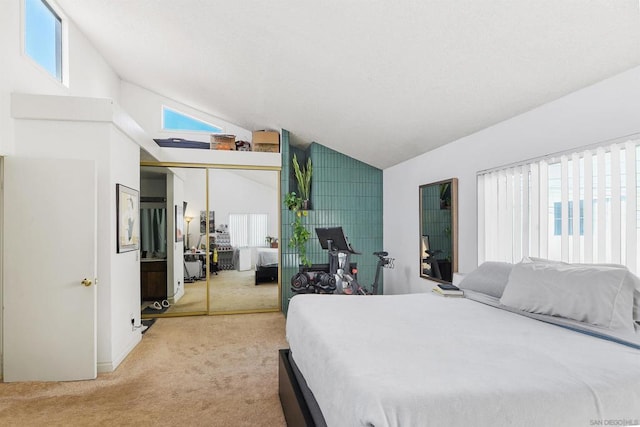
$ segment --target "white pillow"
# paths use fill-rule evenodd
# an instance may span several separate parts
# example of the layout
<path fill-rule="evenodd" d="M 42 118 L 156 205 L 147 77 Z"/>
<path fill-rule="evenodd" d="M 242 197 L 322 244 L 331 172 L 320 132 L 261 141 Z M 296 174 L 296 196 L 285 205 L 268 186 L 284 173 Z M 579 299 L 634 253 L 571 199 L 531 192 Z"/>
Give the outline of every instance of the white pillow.
<path fill-rule="evenodd" d="M 515 265 L 510 273 L 508 282 L 500 301 L 504 305 L 529 312 L 563 317 L 611 329 L 634 331 L 633 318 L 633 301 L 635 284 L 633 276 L 624 266 L 608 265 L 571 264 L 542 260 L 525 260 Z"/>
<path fill-rule="evenodd" d="M 465 276 L 457 286 L 463 289 L 471 290 L 492 296 L 500 299 L 507 284 L 513 265 L 505 262 L 485 262 Z"/>
<path fill-rule="evenodd" d="M 640 323 L 640 278 L 632 273 L 631 272 L 629 278 L 633 283 L 635 289 L 633 295 L 634 304 L 633 305 L 633 319 L 639 323 Z M 521 262 L 534 262 L 539 263 L 558 264 L 562 264 L 566 265 L 567 263 L 540 258 L 532 257 L 525 257 Z M 610 266 L 623 268 L 627 268 L 625 266 L 618 264 L 575 264 L 578 265 L 587 265 Z"/>

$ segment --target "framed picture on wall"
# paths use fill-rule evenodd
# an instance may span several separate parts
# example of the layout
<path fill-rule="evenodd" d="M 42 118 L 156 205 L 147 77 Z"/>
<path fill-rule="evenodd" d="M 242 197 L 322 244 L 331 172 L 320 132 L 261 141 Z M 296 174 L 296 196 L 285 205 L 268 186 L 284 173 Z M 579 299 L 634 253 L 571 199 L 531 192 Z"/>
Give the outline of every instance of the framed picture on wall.
<path fill-rule="evenodd" d="M 139 250 L 140 234 L 139 201 L 139 191 L 120 184 L 116 184 L 117 233 L 117 253 Z"/>
<path fill-rule="evenodd" d="M 175 205 L 175 242 L 182 242 L 184 233 L 184 217 L 183 206 Z"/>

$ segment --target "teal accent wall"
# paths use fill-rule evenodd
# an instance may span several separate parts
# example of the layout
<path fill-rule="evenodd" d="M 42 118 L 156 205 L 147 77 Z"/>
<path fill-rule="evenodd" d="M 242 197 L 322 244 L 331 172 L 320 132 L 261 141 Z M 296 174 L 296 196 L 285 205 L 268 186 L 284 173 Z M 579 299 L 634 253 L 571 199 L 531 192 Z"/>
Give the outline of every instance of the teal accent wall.
<path fill-rule="evenodd" d="M 307 244 L 308 257 L 314 263 L 328 263 L 328 252 L 320 247 L 315 231 L 315 227 L 327 227 L 342 226 L 353 248 L 362 254 L 352 256 L 350 261 L 358 263 L 358 282 L 369 289 L 375 277 L 375 270 L 378 258 L 371 253 L 383 250 L 383 187 L 382 170 L 371 166 L 317 143 L 312 143 L 306 151 L 289 145 L 289 132 L 283 129 L 281 138 L 282 166 L 281 182 L 282 198 L 290 191 L 298 191 L 291 164 L 294 152 L 301 164 L 310 155 L 313 166 L 313 172 L 311 190 L 312 209 L 304 219 L 305 224 L 313 236 Z M 291 291 L 290 279 L 298 270 L 298 260 L 295 251 L 288 246 L 294 214 L 283 205 L 282 210 L 281 252 L 282 258 L 282 312 L 287 313 L 289 299 L 294 295 Z M 384 289 L 380 283 L 379 294 Z"/>

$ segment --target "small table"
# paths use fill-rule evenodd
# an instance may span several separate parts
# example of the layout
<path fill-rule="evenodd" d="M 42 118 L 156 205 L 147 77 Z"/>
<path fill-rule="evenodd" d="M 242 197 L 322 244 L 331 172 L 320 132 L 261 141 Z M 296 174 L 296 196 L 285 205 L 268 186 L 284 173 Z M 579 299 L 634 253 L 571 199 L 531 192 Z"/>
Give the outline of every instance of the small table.
<path fill-rule="evenodd" d="M 205 271 L 206 265 L 206 261 L 207 257 L 205 252 L 197 251 L 199 252 L 184 252 L 184 259 L 185 277 L 201 279 L 206 275 Z"/>

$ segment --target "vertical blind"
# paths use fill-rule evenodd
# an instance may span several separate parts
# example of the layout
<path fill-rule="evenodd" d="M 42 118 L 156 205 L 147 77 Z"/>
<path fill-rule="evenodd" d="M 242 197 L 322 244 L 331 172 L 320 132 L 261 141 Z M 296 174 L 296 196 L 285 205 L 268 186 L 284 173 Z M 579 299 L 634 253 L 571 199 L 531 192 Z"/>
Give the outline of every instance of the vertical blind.
<path fill-rule="evenodd" d="M 638 270 L 639 191 L 639 153 L 640 135 L 624 141 L 557 155 L 513 166 L 482 172 L 477 175 L 478 215 L 478 262 L 495 261 L 518 262 L 524 257 L 531 256 L 571 262 L 624 264 L 635 274 Z"/>
<path fill-rule="evenodd" d="M 229 219 L 229 226 L 230 242 L 233 247 L 259 247 L 268 245 L 266 239 L 267 236 L 268 214 L 230 214 Z"/>

